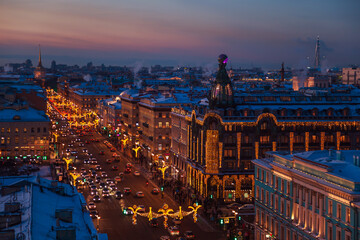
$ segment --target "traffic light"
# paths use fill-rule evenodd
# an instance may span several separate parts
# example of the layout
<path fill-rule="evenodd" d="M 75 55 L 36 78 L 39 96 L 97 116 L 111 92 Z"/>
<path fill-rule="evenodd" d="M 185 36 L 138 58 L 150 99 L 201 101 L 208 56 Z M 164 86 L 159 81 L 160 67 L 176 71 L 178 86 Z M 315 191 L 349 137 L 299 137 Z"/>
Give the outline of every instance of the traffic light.
<path fill-rule="evenodd" d="M 239 214 L 238 219 L 240 222 L 242 218 Z"/>
<path fill-rule="evenodd" d="M 224 220 L 222 219 L 220 219 L 220 224 L 223 225 L 224 224 Z"/>
<path fill-rule="evenodd" d="M 213 195 L 211 193 L 210 198 L 213 199 Z"/>
<path fill-rule="evenodd" d="M 84 177 L 83 182 L 86 182 L 86 178 L 85 179 Z"/>
<path fill-rule="evenodd" d="M 106 127 L 102 128 L 105 130 L 106 130 Z"/>
<path fill-rule="evenodd" d="M 165 190 L 164 189 L 162 185 L 161 187 L 161 191 Z"/>
<path fill-rule="evenodd" d="M 58 124 L 58 122 L 55 123 Z"/>
<path fill-rule="evenodd" d="M 126 209 L 124 209 L 123 212 L 124 215 L 126 215 Z"/>

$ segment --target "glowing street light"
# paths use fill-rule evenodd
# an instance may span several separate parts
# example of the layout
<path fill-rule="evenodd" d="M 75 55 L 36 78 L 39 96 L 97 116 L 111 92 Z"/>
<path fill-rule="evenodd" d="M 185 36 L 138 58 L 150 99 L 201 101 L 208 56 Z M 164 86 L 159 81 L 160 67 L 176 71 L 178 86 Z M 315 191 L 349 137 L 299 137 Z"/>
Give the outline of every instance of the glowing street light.
<path fill-rule="evenodd" d="M 63 158 L 63 159 L 66 163 L 66 169 L 68 170 L 69 169 L 69 165 L 73 160 L 69 158 Z"/>
<path fill-rule="evenodd" d="M 167 204 L 164 204 L 162 208 L 157 211 L 160 212 L 161 212 L 164 217 L 164 227 L 165 229 L 169 226 L 167 225 L 168 217 L 169 213 L 173 212 L 173 209 L 169 208 Z"/>
<path fill-rule="evenodd" d="M 162 175 L 163 181 L 165 177 L 165 173 L 166 169 L 170 166 L 165 166 L 157 168 L 162 172 Z"/>
<path fill-rule="evenodd" d="M 137 213 L 141 208 L 142 207 L 137 207 L 135 204 L 133 207 L 129 207 L 129 208 L 133 213 L 132 219 L 133 221 L 133 225 L 136 225 L 137 223 L 136 217 Z"/>
<path fill-rule="evenodd" d="M 138 151 L 139 151 L 141 147 L 139 146 L 135 148 L 133 148 L 131 149 L 135 151 L 135 157 L 138 158 Z"/>
<path fill-rule="evenodd" d="M 194 213 L 193 214 L 194 223 L 198 222 L 197 221 L 197 212 L 200 207 L 203 207 L 200 205 L 194 204 L 192 208 L 192 206 L 188 206 L 188 208 L 192 209 Z"/>

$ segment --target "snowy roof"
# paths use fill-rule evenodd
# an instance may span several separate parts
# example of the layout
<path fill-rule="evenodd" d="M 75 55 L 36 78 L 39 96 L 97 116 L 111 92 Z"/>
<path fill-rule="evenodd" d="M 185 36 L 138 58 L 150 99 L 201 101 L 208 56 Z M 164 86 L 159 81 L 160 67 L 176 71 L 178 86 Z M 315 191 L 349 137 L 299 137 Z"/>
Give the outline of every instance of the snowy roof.
<path fill-rule="evenodd" d="M 48 122 L 50 121 L 48 117 L 45 113 L 44 111 L 37 110 L 33 108 L 29 107 L 28 109 L 22 109 L 18 110 L 12 109 L 4 109 L 0 110 L 0 122 Z M 18 118 L 14 116 L 19 116 L 20 118 L 17 120 L 13 120 Z"/>
<path fill-rule="evenodd" d="M 84 207 L 86 203 L 82 194 L 78 193 L 76 189 L 70 185 L 33 176 L 13 176 L 9 177 L 0 177 L 0 187 L 15 185 L 20 187 L 20 191 L 15 193 L 17 201 L 21 203 L 21 223 L 8 228 L 15 230 L 15 235 L 22 231 L 25 235 L 27 239 L 56 239 L 56 231 L 64 229 L 75 229 L 76 233 L 76 239 L 96 239 L 97 235 L 101 239 L 107 239 L 106 234 L 102 236 L 98 235 L 88 212 Z M 58 220 L 55 216 L 55 211 L 72 211 L 72 222 L 66 222 L 62 220 Z M 14 194 L 0 196 L 0 202 L 5 203 L 14 198 Z M 0 210 L 4 211 L 1 204 Z M 63 188 L 63 192 L 58 190 Z"/>

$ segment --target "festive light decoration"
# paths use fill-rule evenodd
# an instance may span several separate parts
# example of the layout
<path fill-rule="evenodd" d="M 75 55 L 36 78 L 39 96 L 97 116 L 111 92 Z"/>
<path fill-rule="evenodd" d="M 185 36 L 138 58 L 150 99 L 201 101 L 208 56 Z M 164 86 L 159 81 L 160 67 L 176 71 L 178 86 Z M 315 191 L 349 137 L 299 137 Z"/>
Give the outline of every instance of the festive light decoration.
<path fill-rule="evenodd" d="M 133 207 L 129 207 L 129 208 L 133 213 L 132 220 L 134 221 L 132 222 L 134 226 L 135 225 L 137 224 L 137 220 L 136 217 L 138 212 L 141 208 L 142 207 L 137 207 L 135 204 Z"/>
<path fill-rule="evenodd" d="M 69 169 L 69 165 L 72 161 L 73 163 L 73 160 L 69 158 L 63 158 L 63 159 L 66 163 L 66 167 L 67 171 Z"/>
<path fill-rule="evenodd" d="M 162 177 L 164 180 L 165 176 L 165 173 L 166 169 L 170 166 L 165 166 L 157 168 L 162 172 Z"/>
<path fill-rule="evenodd" d="M 70 175 L 73 179 L 73 183 L 74 187 L 76 183 L 76 180 L 82 175 L 74 173 L 70 173 Z"/>
<path fill-rule="evenodd" d="M 138 151 L 139 151 L 141 147 L 139 146 L 135 148 L 133 148 L 131 149 L 135 151 L 135 157 L 138 158 Z"/>
<path fill-rule="evenodd" d="M 168 214 L 171 212 L 173 212 L 173 209 L 169 208 L 167 204 L 165 204 L 164 203 L 163 208 L 159 209 L 158 212 L 161 212 L 164 217 L 164 227 L 166 230 L 168 226 L 167 224 L 168 218 Z"/>
<path fill-rule="evenodd" d="M 192 206 L 187 207 L 193 210 L 193 215 L 194 223 L 198 222 L 197 221 L 197 212 L 200 207 L 201 207 L 203 206 L 199 205 L 194 204 L 192 208 Z"/>

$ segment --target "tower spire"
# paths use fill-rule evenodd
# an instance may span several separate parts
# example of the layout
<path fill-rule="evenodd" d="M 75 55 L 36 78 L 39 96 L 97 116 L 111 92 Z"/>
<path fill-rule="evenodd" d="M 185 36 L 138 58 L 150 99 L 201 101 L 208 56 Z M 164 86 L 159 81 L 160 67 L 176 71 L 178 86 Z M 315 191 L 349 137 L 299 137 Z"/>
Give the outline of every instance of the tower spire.
<path fill-rule="evenodd" d="M 315 50 L 315 55 L 314 68 L 316 69 L 320 69 L 321 65 L 320 58 L 320 43 L 319 36 L 317 36 L 317 40 Z"/>
<path fill-rule="evenodd" d="M 39 45 L 39 58 L 38 67 L 42 67 L 41 55 L 41 51 L 40 44 Z"/>

